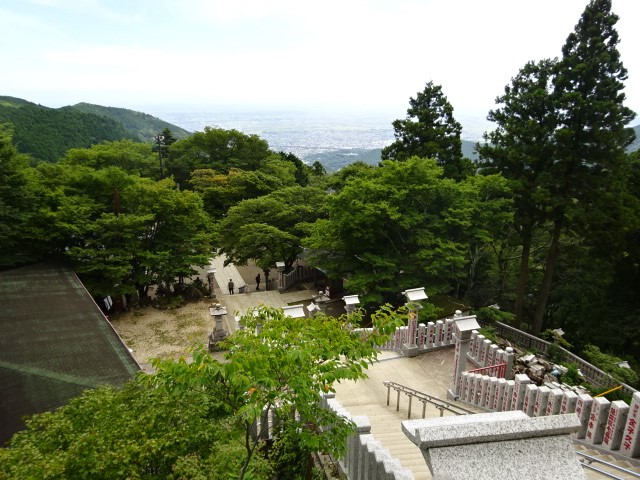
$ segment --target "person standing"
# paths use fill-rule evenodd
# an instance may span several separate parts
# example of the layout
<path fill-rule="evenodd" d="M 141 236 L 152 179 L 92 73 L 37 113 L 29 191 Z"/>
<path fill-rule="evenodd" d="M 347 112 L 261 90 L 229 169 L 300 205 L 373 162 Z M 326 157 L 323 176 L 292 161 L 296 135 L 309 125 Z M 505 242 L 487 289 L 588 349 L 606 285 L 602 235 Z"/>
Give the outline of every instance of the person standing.
<path fill-rule="evenodd" d="M 259 273 L 258 273 L 255 279 L 256 283 L 256 291 L 260 290 L 259 288 L 260 282 L 260 278 L 261 278 Z"/>
<path fill-rule="evenodd" d="M 235 287 L 234 283 L 232 279 L 230 279 L 228 283 L 229 294 L 232 295 L 234 294 L 234 287 Z"/>

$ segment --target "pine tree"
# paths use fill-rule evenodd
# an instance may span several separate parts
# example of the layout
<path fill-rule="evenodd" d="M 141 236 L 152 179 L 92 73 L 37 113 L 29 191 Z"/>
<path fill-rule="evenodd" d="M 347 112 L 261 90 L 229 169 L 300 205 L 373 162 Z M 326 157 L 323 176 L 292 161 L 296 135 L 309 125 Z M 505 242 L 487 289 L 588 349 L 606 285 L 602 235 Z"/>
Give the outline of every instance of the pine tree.
<path fill-rule="evenodd" d="M 473 166 L 470 160 L 463 158 L 460 136 L 462 132 L 462 125 L 453 117 L 453 108 L 442 91 L 442 87 L 429 81 L 422 92 L 418 92 L 416 98 L 410 97 L 406 119 L 393 121 L 396 141 L 382 150 L 382 159 L 403 161 L 415 156 L 435 159 L 439 165 L 444 168 L 444 176 L 457 179 L 463 178 L 473 172 Z"/>
<path fill-rule="evenodd" d="M 520 238 L 522 249 L 519 278 L 514 310 L 517 326 L 522 322 L 523 301 L 526 292 L 529 272 L 529 260 L 533 235 L 536 228 L 544 222 L 546 217 L 546 184 L 550 180 L 547 173 L 552 165 L 555 145 L 553 139 L 557 124 L 557 117 L 551 93 L 552 76 L 555 62 L 551 60 L 545 60 L 537 63 L 531 62 L 526 64 L 505 88 L 504 94 L 495 100 L 501 107 L 489 112 L 488 119 L 496 123 L 496 129 L 484 136 L 486 143 L 478 148 L 484 172 L 498 172 L 508 179 L 513 194 L 515 211 L 514 220 L 516 229 Z"/>
<path fill-rule="evenodd" d="M 553 230 L 532 328 L 535 334 L 541 330 L 547 301 L 551 288 L 555 262 L 558 254 L 561 234 L 569 225 L 572 211 L 588 212 L 590 205 L 599 192 L 607 188 L 608 180 L 615 174 L 623 158 L 625 147 L 633 141 L 633 131 L 626 127 L 636 114 L 624 105 L 623 83 L 627 78 L 627 72 L 622 63 L 617 46 L 620 37 L 614 27 L 619 17 L 611 12 L 611 0 L 590 0 L 573 32 L 569 35 L 562 50 L 562 59 L 557 65 L 553 82 L 555 103 L 559 118 L 559 127 L 555 135 L 556 155 L 551 173 L 554 180 L 551 190 Z"/>

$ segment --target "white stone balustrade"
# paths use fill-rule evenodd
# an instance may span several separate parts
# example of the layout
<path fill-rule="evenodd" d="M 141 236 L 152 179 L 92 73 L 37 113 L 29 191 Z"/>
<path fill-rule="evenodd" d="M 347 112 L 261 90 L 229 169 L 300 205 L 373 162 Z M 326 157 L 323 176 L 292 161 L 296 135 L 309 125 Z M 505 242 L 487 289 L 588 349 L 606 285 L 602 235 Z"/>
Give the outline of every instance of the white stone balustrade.
<path fill-rule="evenodd" d="M 532 383 L 528 376 L 523 374 L 516 375 L 514 380 L 508 380 L 466 371 L 461 373 L 458 387 L 459 395 L 457 400 L 494 412 L 521 411 L 529 417 L 550 417 L 560 415 L 571 415 L 578 419 L 579 426 L 576 430 L 575 438 L 633 458 L 640 458 L 640 433 L 638 433 L 638 423 L 640 419 L 640 392 L 635 393 L 630 407 L 623 401 L 610 402 L 602 396 L 594 398 L 586 394 L 577 394 L 571 390 L 558 388 L 562 386 L 555 382 L 539 387 Z"/>

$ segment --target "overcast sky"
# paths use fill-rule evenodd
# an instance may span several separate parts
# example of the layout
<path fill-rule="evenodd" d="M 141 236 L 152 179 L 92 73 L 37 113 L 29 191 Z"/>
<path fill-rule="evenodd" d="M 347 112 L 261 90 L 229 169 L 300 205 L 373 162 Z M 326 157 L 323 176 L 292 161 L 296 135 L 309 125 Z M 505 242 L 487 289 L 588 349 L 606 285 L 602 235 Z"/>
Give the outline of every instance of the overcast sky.
<path fill-rule="evenodd" d="M 11 95 L 52 107 L 84 102 L 128 108 L 150 105 L 180 106 L 234 104 L 310 108 L 314 107 L 406 111 L 409 100 L 431 80 L 439 84 L 459 115 L 486 115 L 503 88 L 527 61 L 559 56 L 566 38 L 578 21 L 588 0 L 136 0 L 1 0 L 0 5 L 0 65 L 0 95 Z M 619 15 L 620 52 L 630 75 L 626 83 L 627 105 L 640 113 L 640 0 L 613 0 L 613 11 Z"/>

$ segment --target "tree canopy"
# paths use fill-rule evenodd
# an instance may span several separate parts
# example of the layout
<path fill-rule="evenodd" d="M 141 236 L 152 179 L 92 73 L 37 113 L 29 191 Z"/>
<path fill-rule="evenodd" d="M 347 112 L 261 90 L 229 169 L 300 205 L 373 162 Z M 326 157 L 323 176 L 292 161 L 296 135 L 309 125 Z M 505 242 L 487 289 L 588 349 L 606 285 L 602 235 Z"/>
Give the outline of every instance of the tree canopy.
<path fill-rule="evenodd" d="M 343 451 L 346 438 L 353 430 L 351 422 L 321 407 L 319 393 L 332 391 L 335 382 L 365 378 L 367 368 L 377 357 L 376 345 L 381 345 L 400 322 L 401 314 L 386 308 L 379 310 L 374 319 L 375 330 L 365 338 L 351 331 L 347 324 L 355 319 L 319 316 L 307 319 L 287 317 L 280 309 L 262 307 L 256 312 L 248 312 L 241 318 L 245 328 L 228 338 L 226 362 L 215 361 L 206 351 L 196 349 L 190 362 L 183 359 L 154 362 L 158 373 L 138 377 L 120 389 L 107 387 L 87 392 L 55 412 L 36 415 L 27 422 L 27 429 L 15 435 L 6 449 L 0 449 L 0 478 L 78 478 L 202 479 L 245 478 L 267 479 L 280 472 L 287 478 L 302 478 L 309 453 L 321 450 L 337 454 Z M 277 445 L 269 449 L 262 436 L 252 436 L 257 420 L 272 412 L 279 421 L 273 427 Z M 296 455 L 292 464 L 283 464 L 288 456 L 275 454 L 278 448 L 288 449 Z"/>
<path fill-rule="evenodd" d="M 470 161 L 463 158 L 461 141 L 462 125 L 453 117 L 453 107 L 444 95 L 441 86 L 428 82 L 422 92 L 418 92 L 416 98 L 410 97 L 406 119 L 393 121 L 396 141 L 390 145 L 382 149 L 381 156 L 383 160 L 389 159 L 403 161 L 415 156 L 423 158 L 434 158 L 444 169 L 444 176 L 449 178 L 460 179 L 472 173 L 474 169 Z"/>

